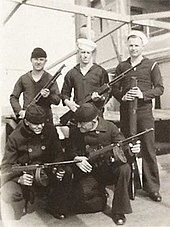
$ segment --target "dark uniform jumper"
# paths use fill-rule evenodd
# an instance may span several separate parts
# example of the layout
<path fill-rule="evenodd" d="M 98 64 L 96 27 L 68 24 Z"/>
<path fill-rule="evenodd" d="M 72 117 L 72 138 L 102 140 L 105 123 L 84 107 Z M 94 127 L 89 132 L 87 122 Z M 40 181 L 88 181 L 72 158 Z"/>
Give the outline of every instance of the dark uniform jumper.
<path fill-rule="evenodd" d="M 38 82 L 35 82 L 32 77 L 32 71 L 29 72 L 21 76 L 16 83 L 13 91 L 11 95 L 10 96 L 10 102 L 14 112 L 15 113 L 17 117 L 21 109 L 26 110 L 27 107 L 44 86 L 49 82 L 52 77 L 50 74 L 45 71 L 44 72 L 41 78 Z M 42 98 L 38 101 L 38 105 L 42 105 L 45 109 L 48 115 L 49 120 L 52 116 L 52 114 L 50 105 L 53 104 L 57 105 L 60 103 L 59 92 L 58 86 L 56 81 L 50 89 L 50 93 L 49 97 L 45 98 L 41 97 Z M 23 109 L 19 103 L 19 99 L 22 92 L 23 94 Z"/>
<path fill-rule="evenodd" d="M 113 96 L 120 102 L 120 119 L 121 129 L 126 138 L 129 136 L 129 101 L 122 101 L 122 98 L 126 92 L 130 89 L 130 77 L 137 77 L 137 85 L 143 93 L 143 99 L 138 99 L 137 118 L 137 128 L 138 132 L 144 131 L 146 129 L 150 128 L 154 128 L 154 120 L 152 112 L 152 99 L 159 96 L 163 94 L 164 89 L 160 72 L 158 64 L 152 61 L 147 58 L 143 58 L 140 65 L 139 65 L 132 71 L 130 71 L 124 79 L 118 83 L 113 86 L 112 92 Z M 150 193 L 155 192 L 159 192 L 160 185 L 159 178 L 158 168 L 156 159 L 154 132 L 148 132 L 141 140 L 142 156 L 143 168 L 143 186 L 144 190 Z M 118 75 L 126 70 L 131 67 L 130 58 L 127 59 L 127 60 L 119 64 L 116 69 L 116 75 Z"/>
<path fill-rule="evenodd" d="M 78 64 L 66 74 L 63 86 L 61 93 L 61 97 L 64 101 L 66 99 L 70 99 L 71 95 L 72 89 L 74 89 L 74 101 L 79 104 L 80 102 L 84 100 L 86 96 L 98 91 L 101 86 L 109 81 L 108 75 L 105 69 L 104 69 L 100 66 L 96 64 L 94 64 L 86 74 L 85 76 L 81 73 L 80 68 L 80 64 Z M 99 102 L 99 106 L 101 103 L 102 102 Z"/>
<path fill-rule="evenodd" d="M 95 179 L 101 184 L 106 186 L 107 185 L 115 185 L 113 202 L 112 205 L 112 214 L 127 214 L 132 212 L 128 192 L 128 185 L 130 177 L 130 168 L 128 163 L 120 164 L 115 164 L 107 165 L 106 163 L 96 168 L 94 166 L 92 172 L 88 174 L 92 174 Z M 76 156 L 87 156 L 87 152 L 89 148 L 94 149 L 98 148 L 101 146 L 105 146 L 123 139 L 123 137 L 116 126 L 113 123 L 105 121 L 103 118 L 99 117 L 99 123 L 97 127 L 94 131 L 89 131 L 85 133 L 81 133 L 79 129 L 73 129 L 76 130 L 70 134 L 74 137 L 72 139 L 73 145 L 72 143 L 72 148 L 68 154 L 70 158 L 74 158 Z M 75 179 L 78 179 L 86 175 L 87 173 L 83 173 L 76 165 L 74 171 L 75 175 Z"/>

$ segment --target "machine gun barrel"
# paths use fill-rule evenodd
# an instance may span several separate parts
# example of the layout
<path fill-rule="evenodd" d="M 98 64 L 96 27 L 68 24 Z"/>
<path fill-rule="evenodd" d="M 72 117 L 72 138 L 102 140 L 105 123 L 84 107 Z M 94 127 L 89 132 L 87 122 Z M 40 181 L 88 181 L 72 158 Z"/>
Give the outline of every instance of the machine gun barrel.
<path fill-rule="evenodd" d="M 12 170 L 13 172 L 24 171 L 31 171 L 35 170 L 39 168 L 43 168 L 42 169 L 54 167 L 68 165 L 75 164 L 79 162 L 80 161 L 69 160 L 71 161 L 63 161 L 59 162 L 45 163 L 40 164 L 24 165 L 16 164 L 12 165 Z"/>

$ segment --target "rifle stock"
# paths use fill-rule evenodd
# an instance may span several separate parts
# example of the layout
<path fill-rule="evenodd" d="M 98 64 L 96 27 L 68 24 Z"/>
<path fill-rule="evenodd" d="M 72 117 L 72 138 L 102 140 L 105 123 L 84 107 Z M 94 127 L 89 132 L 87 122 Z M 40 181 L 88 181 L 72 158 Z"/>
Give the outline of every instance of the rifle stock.
<path fill-rule="evenodd" d="M 138 64 L 128 69 L 124 72 L 119 75 L 114 79 L 106 84 L 105 84 L 99 88 L 98 93 L 100 95 L 101 95 L 108 91 L 110 88 L 112 86 L 124 78 L 127 74 L 129 72 L 139 65 L 140 64 L 142 63 L 138 63 Z M 74 117 L 74 111 L 73 113 L 70 109 L 69 111 L 64 114 L 64 115 L 60 117 L 60 123 L 64 125 L 70 120 Z M 86 103 L 92 101 L 91 96 L 91 94 L 89 94 L 84 100 L 79 103 L 80 104 Z"/>

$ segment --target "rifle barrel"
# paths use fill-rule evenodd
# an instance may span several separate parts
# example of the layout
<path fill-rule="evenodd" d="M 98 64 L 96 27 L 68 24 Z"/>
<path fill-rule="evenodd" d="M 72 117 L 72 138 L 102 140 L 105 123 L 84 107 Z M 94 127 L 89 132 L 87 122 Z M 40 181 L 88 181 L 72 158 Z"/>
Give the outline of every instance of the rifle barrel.
<path fill-rule="evenodd" d="M 71 161 L 65 161 L 50 163 L 46 163 L 42 164 L 45 168 L 49 166 L 54 166 L 52 165 L 56 166 L 55 165 L 57 166 L 58 165 L 64 165 L 71 164 L 75 164 L 81 161 L 69 160 Z"/>
<path fill-rule="evenodd" d="M 118 144 L 123 144 L 129 142 L 127 141 L 132 141 L 137 138 L 144 134 L 154 130 L 153 128 L 149 128 L 151 129 L 146 129 L 146 130 L 141 132 L 137 134 L 127 138 L 122 141 L 119 141 Z"/>
<path fill-rule="evenodd" d="M 111 86 L 123 79 L 127 73 L 134 69 L 136 67 L 141 64 L 141 62 L 139 63 L 134 66 L 133 66 L 125 71 L 119 75 L 114 79 L 107 84 L 110 86 Z"/>

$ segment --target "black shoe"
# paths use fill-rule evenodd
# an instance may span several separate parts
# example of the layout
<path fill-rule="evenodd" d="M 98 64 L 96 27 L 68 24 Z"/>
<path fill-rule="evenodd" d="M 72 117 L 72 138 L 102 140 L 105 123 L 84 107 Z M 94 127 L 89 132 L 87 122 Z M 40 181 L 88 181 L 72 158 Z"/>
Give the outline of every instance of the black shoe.
<path fill-rule="evenodd" d="M 50 214 L 55 218 L 62 220 L 66 218 L 66 215 L 62 213 L 56 212 L 58 211 L 50 210 L 49 209 L 46 211 Z"/>
<path fill-rule="evenodd" d="M 150 193 L 149 196 L 152 200 L 157 202 L 161 202 L 162 198 L 160 194 L 158 193 L 160 192 L 152 192 L 154 193 Z"/>
<path fill-rule="evenodd" d="M 52 217 L 62 220 L 66 218 L 65 214 L 53 213 L 52 215 L 54 216 Z"/>
<path fill-rule="evenodd" d="M 114 214 L 113 217 L 114 218 L 112 218 L 116 225 L 122 225 L 126 222 L 126 218 L 125 215 L 121 214 Z"/>

